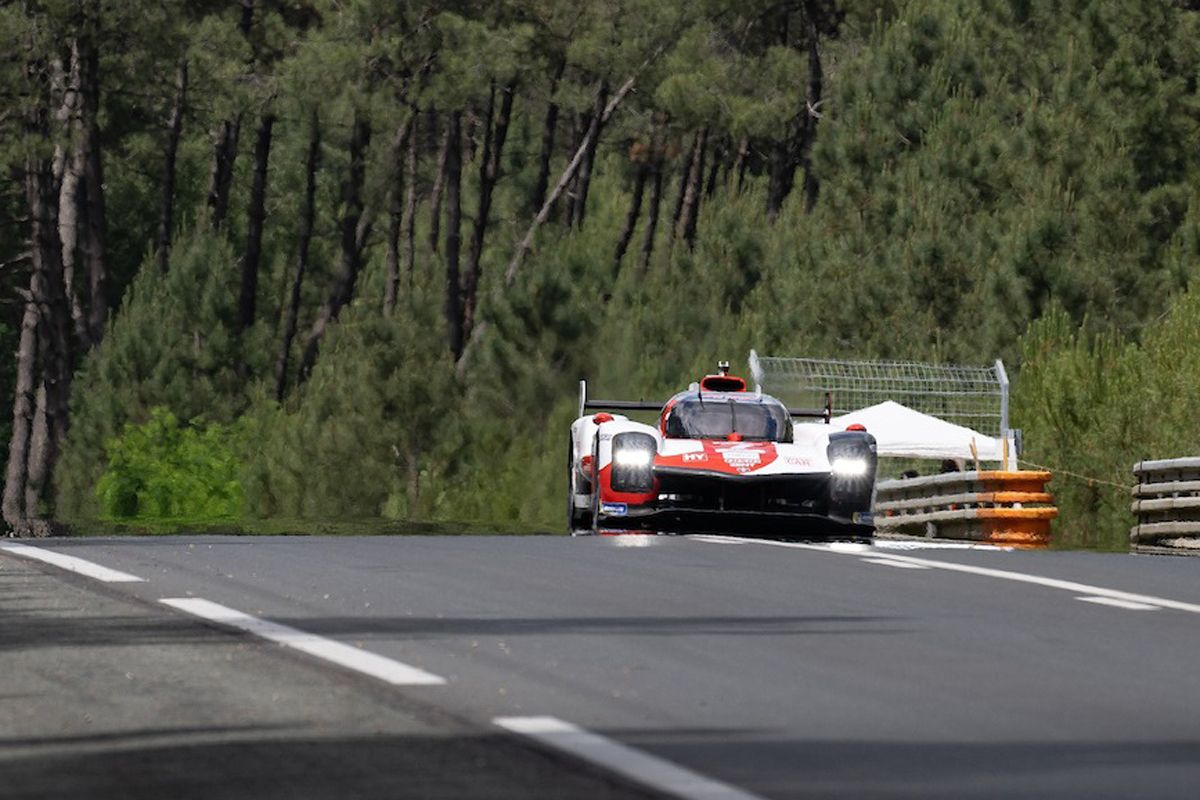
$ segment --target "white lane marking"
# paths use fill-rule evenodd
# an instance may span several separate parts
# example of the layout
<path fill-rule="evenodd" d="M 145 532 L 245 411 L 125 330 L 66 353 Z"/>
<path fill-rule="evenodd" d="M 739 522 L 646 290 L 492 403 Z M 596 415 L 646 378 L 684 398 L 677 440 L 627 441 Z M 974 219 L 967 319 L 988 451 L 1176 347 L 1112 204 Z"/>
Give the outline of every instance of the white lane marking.
<path fill-rule="evenodd" d="M 875 549 L 884 550 L 915 551 L 920 550 L 966 550 L 992 552 L 1011 552 L 1015 549 L 1011 546 L 963 542 L 929 541 L 893 540 L 878 539 L 874 543 Z"/>
<path fill-rule="evenodd" d="M 914 569 L 921 570 L 929 568 L 921 565 L 911 564 L 893 559 L 889 557 L 883 557 L 881 558 L 865 558 L 861 559 L 864 563 L 868 563 L 906 569 Z"/>
<path fill-rule="evenodd" d="M 885 558 L 931 568 L 977 575 L 1064 590 L 1077 595 L 1097 596 L 1125 602 L 1143 604 L 1200 614 L 1200 605 L 1171 599 L 1116 590 L 1070 581 L 1011 571 L 891 554 L 887 554 Z M 813 544 L 747 539 L 748 543 L 825 552 L 841 553 L 846 551 Z"/>
<path fill-rule="evenodd" d="M 317 635 L 266 620 L 199 598 L 163 598 L 159 602 L 176 609 L 210 621 L 249 632 L 263 638 L 395 685 L 442 685 L 446 681 L 441 677 L 386 657 Z"/>
<path fill-rule="evenodd" d="M 1079 596 L 1074 599 L 1082 601 L 1131 610 L 1159 610 L 1160 606 L 1122 600 L 1100 596 Z"/>
<path fill-rule="evenodd" d="M 891 559 L 927 566 L 932 568 L 965 573 L 1064 590 L 1077 595 L 1093 596 L 1130 603 L 1146 604 L 1193 613 L 1200 614 L 1200 605 L 1165 598 L 1122 591 L 1076 582 L 1011 571 L 897 555 L 888 555 Z"/>
<path fill-rule="evenodd" d="M 143 578 L 108 568 L 80 558 L 45 549 L 17 543 L 2 543 L 0 549 L 15 555 L 41 561 L 78 574 L 84 575 L 103 582 L 144 582 Z"/>
<path fill-rule="evenodd" d="M 554 717 L 546 716 L 527 717 L 498 717 L 493 720 L 494 724 L 511 732 L 528 737 L 548 747 L 568 753 L 653 788 L 679 797 L 700 800 L 763 800 L 759 796 L 704 776 L 668 761 L 648 754 Z"/>
<path fill-rule="evenodd" d="M 747 544 L 749 540 L 743 538 L 720 536 L 721 535 L 698 534 L 693 534 L 685 536 L 685 538 L 706 543 L 737 545 Z"/>

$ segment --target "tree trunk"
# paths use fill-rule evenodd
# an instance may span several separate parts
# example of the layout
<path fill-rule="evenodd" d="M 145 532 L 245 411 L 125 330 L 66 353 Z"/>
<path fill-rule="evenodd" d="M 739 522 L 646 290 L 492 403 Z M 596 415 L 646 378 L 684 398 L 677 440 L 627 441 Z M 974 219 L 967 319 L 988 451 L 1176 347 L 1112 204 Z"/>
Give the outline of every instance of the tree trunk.
<path fill-rule="evenodd" d="M 750 152 L 749 151 L 750 144 L 748 136 L 743 136 L 739 142 L 736 159 L 732 168 L 732 172 L 736 175 L 736 190 L 740 192 L 744 184 L 745 175 L 748 165 Z"/>
<path fill-rule="evenodd" d="M 551 81 L 548 103 L 543 125 L 537 177 L 531 198 L 530 209 L 536 211 L 543 205 L 548 185 L 551 159 L 553 155 L 559 111 L 559 107 L 553 99 L 565 70 L 566 61 L 565 57 L 558 61 Z"/>
<path fill-rule="evenodd" d="M 679 223 L 679 234 L 685 241 L 689 250 L 694 247 L 702 189 L 708 134 L 708 125 L 700 130 L 697 136 L 684 197 L 682 217 Z"/>
<path fill-rule="evenodd" d="M 585 219 L 587 202 L 598 144 L 603 127 L 603 114 L 606 103 L 608 88 L 607 82 L 602 82 L 595 99 L 592 117 L 601 119 L 595 134 L 591 136 L 579 172 L 579 182 L 576 201 L 575 223 L 578 229 L 582 229 Z"/>
<path fill-rule="evenodd" d="M 463 114 L 461 125 L 463 133 L 462 138 L 463 145 L 460 157 L 460 164 L 474 163 L 477 155 L 477 131 L 479 127 L 479 120 L 472 107 L 468 107 Z"/>
<path fill-rule="evenodd" d="M 242 8 L 239 23 L 239 28 L 243 36 L 248 38 L 252 30 L 256 0 L 241 0 Z"/>
<path fill-rule="evenodd" d="M 614 272 L 620 269 L 620 265 L 634 234 L 643 199 L 645 185 L 650 169 L 647 163 L 640 163 L 637 168 L 631 200 L 624 226 L 619 236 L 614 254 Z"/>
<path fill-rule="evenodd" d="M 565 197 L 563 223 L 568 229 L 574 227 L 578 208 L 577 203 L 579 188 L 579 172 L 578 167 L 573 173 L 565 189 Z M 571 115 L 571 146 L 573 151 L 579 151 L 582 147 L 587 132 L 590 128 L 590 117 L 584 114 Z M 584 158 L 586 158 L 586 150 L 584 150 Z"/>
<path fill-rule="evenodd" d="M 417 189 L 418 140 L 417 131 L 420 129 L 414 125 L 414 129 L 408 141 L 406 170 L 407 178 L 405 220 L 405 234 L 404 267 L 410 292 L 413 285 L 413 275 L 415 267 L 415 220 L 419 197 Z M 418 112 L 414 111 L 414 120 Z"/>
<path fill-rule="evenodd" d="M 768 219 L 773 222 L 777 218 L 783 203 L 793 188 L 796 166 L 796 157 L 793 137 L 790 136 L 773 144 L 770 163 L 767 199 L 767 209 Z"/>
<path fill-rule="evenodd" d="M 277 360 L 275 392 L 276 399 L 281 402 L 286 390 L 288 365 L 291 347 L 297 331 L 303 281 L 308 265 L 310 246 L 314 230 L 316 181 L 320 160 L 320 126 L 318 114 L 314 111 L 312 115 L 309 142 L 305 164 L 306 183 L 299 235 L 298 250 L 283 335 Z"/>
<path fill-rule="evenodd" d="M 402 201 L 404 178 L 404 167 L 401 162 L 413 130 L 415 114 L 410 114 L 407 120 L 397 131 L 391 151 L 391 170 L 393 177 L 392 185 L 388 193 L 389 203 L 389 221 L 386 245 L 385 263 L 386 269 L 384 301 L 383 306 L 385 314 L 391 315 L 397 301 L 400 276 L 400 236 L 403 220 L 403 206 Z"/>
<path fill-rule="evenodd" d="M 664 171 L 664 163 L 662 157 L 656 155 L 653 165 L 652 181 L 647 223 L 640 256 L 640 263 L 643 270 L 647 268 L 653 252 L 657 226 L 660 212 L 663 191 Z"/>
<path fill-rule="evenodd" d="M 488 113 L 485 122 L 489 130 L 485 132 L 483 158 L 480 164 L 478 202 L 466 267 L 463 295 L 463 339 L 469 336 L 474 326 L 482 255 L 494 189 L 498 181 L 503 151 L 511 118 L 515 87 L 511 82 L 501 89 L 501 99 L 499 111 L 495 118 L 493 131 L 493 102 L 489 101 Z"/>
<path fill-rule="evenodd" d="M 26 518 L 34 518 L 40 516 L 39 509 L 47 481 L 49 464 L 49 424 L 47 414 L 47 397 L 46 386 L 44 382 L 36 388 L 35 407 L 33 422 L 30 434 L 24 505 Z"/>
<path fill-rule="evenodd" d="M 680 227 L 680 221 L 682 217 L 688 188 L 691 183 L 692 174 L 696 164 L 696 154 L 701 132 L 697 132 L 684 163 L 672 216 L 670 235 L 673 239 Z"/>
<path fill-rule="evenodd" d="M 228 213 L 229 196 L 240 135 L 241 113 L 230 118 L 223 121 L 215 137 L 214 152 L 207 197 L 207 204 L 210 210 L 211 224 L 214 230 L 220 230 Z"/>
<path fill-rule="evenodd" d="M 177 66 L 175 81 L 175 93 L 168 121 L 167 139 L 164 150 L 164 161 L 159 225 L 156 243 L 158 269 L 163 272 L 167 271 L 174 221 L 174 210 L 177 152 L 182 133 L 183 119 L 185 111 L 188 80 L 188 65 L 186 60 L 180 60 Z"/>
<path fill-rule="evenodd" d="M 434 253 L 440 253 L 440 221 L 442 209 L 443 194 L 446 178 L 446 162 L 450 141 L 448 126 L 442 137 L 434 182 L 431 187 L 430 204 L 430 218 L 429 243 L 430 250 Z"/>
<path fill-rule="evenodd" d="M 320 340 L 331 321 L 336 319 L 342 307 L 352 299 L 362 260 L 362 253 L 370 223 L 364 212 L 363 190 L 366 152 L 371 134 L 370 124 L 356 110 L 349 145 L 350 171 L 342 187 L 344 212 L 341 222 L 341 257 L 339 267 L 330 290 L 329 299 L 321 308 L 308 337 L 299 370 L 299 381 L 307 380 L 315 362 Z"/>
<path fill-rule="evenodd" d="M 33 283 L 39 279 L 35 272 L 31 277 L 31 287 L 26 296 L 18 346 L 12 430 L 10 439 L 2 504 L 3 519 L 12 530 L 20 530 L 26 520 L 25 503 L 28 459 L 35 412 L 35 379 L 39 309 L 33 298 Z"/>
<path fill-rule="evenodd" d="M 807 25 L 809 72 L 806 88 L 806 102 L 800 158 L 804 173 L 803 187 L 806 213 L 811 213 L 817 201 L 819 190 L 819 182 L 813 167 L 811 155 L 820 114 L 819 109 L 822 97 L 823 81 L 823 72 L 819 47 L 819 34 L 816 23 L 814 11 L 811 0 L 805 4 L 805 13 Z"/>
<path fill-rule="evenodd" d="M 548 216 L 554 203 L 578 168 L 590 139 L 597 136 L 601 125 L 610 118 L 635 83 L 636 75 L 629 77 L 609 101 L 602 114 L 593 118 L 592 123 L 581 145 L 564 170 L 555 186 L 517 247 L 505 273 L 505 284 L 511 284 L 530 250 L 537 232 Z M 472 337 L 477 338 L 478 334 Z"/>
<path fill-rule="evenodd" d="M 83 173 L 85 166 L 85 144 L 81 121 L 82 117 L 80 91 L 82 66 L 79 43 L 77 39 L 72 45 L 69 69 L 64 76 L 63 101 L 59 114 L 65 142 L 56 149 L 56 171 L 59 184 L 58 209 L 58 233 L 62 249 L 63 278 L 75 334 L 85 348 L 90 344 L 90 337 L 87 318 L 77 290 L 76 271 L 76 259 L 79 246 L 80 218 Z"/>
<path fill-rule="evenodd" d="M 728 139 L 723 137 L 714 148 L 711 167 L 709 173 L 704 193 L 705 199 L 710 199 L 714 196 L 718 182 L 721 167 L 728 151 Z"/>
<path fill-rule="evenodd" d="M 244 253 L 241 262 L 241 286 L 239 300 L 239 330 L 244 331 L 253 325 L 256 314 L 257 292 L 266 210 L 266 197 L 269 161 L 275 117 L 269 110 L 262 115 L 256 138 L 253 175 L 249 207 L 247 213 L 247 232 Z"/>
<path fill-rule="evenodd" d="M 461 112 L 455 111 L 450 115 L 447 127 L 447 141 L 445 167 L 446 215 L 445 250 L 446 268 L 445 299 L 445 313 L 448 329 L 448 339 L 451 352 L 456 360 L 461 356 L 464 344 L 462 322 L 462 303 L 459 261 L 461 241 L 460 227 L 461 223 L 461 173 L 462 147 Z"/>
<path fill-rule="evenodd" d="M 87 36 L 81 44 L 81 105 L 84 134 L 84 152 L 82 192 L 83 223 L 82 234 L 82 254 L 87 266 L 89 286 L 89 298 L 87 319 L 88 345 L 93 347 L 99 344 L 103 338 L 108 317 L 106 242 L 107 238 L 107 223 L 103 159 L 99 122 L 100 80 L 98 48 L 93 38 Z"/>
<path fill-rule="evenodd" d="M 57 205 L 59 190 L 49 161 L 30 162 L 26 177 L 26 188 L 31 224 L 31 237 L 34 277 L 31 281 L 31 295 L 38 308 L 38 351 L 46 394 L 47 434 L 43 443 L 44 451 L 27 457 L 32 462 L 43 458 L 45 475 L 52 473 L 69 425 L 69 401 L 71 381 L 70 314 L 65 288 L 61 245 L 58 234 Z"/>

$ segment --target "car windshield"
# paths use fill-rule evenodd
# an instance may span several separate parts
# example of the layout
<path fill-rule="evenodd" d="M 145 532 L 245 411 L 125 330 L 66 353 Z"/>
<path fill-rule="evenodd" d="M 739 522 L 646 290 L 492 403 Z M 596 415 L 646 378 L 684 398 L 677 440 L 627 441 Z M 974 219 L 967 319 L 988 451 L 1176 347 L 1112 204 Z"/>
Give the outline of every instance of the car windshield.
<path fill-rule="evenodd" d="M 666 437 L 675 438 L 710 439 L 725 439 L 732 433 L 737 433 L 746 441 L 790 442 L 791 426 L 790 416 L 785 408 L 775 403 L 755 403 L 691 398 L 678 401 L 669 412 L 665 426 Z"/>

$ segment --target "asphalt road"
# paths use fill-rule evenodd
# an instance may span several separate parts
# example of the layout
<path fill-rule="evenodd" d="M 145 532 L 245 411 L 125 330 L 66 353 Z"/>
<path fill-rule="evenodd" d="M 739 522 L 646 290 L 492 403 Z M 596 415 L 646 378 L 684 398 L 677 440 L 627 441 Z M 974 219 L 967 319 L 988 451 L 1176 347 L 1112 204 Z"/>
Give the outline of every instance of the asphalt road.
<path fill-rule="evenodd" d="M 579 797 L 635 796 L 639 773 L 655 786 L 653 767 L 623 778 L 620 766 L 646 756 L 712 782 L 674 785 L 676 793 L 700 797 L 844 798 L 1195 798 L 1200 792 L 1200 559 L 1067 552 L 791 546 L 708 537 L 612 537 L 196 538 L 55 540 L 29 543 L 142 578 L 141 582 L 99 584 L 79 576 L 52 579 L 73 594 L 80 619 L 62 624 L 59 604 L 36 603 L 11 644 L 10 593 L 0 591 L 3 670 L 15 656 L 30 676 L 46 671 L 43 648 L 54 647 L 55 659 L 91 658 L 76 670 L 63 705 L 102 694 L 114 708 L 144 702 L 161 709 L 156 728 L 215 725 L 237 709 L 237 725 L 269 731 L 268 740 L 324 742 L 323 769 L 295 770 L 292 796 L 322 793 L 309 772 L 348 772 L 362 783 L 361 796 L 470 796 L 469 787 L 496 785 L 478 796 Z M 161 598 L 199 598 L 444 678 L 444 684 L 395 686 L 171 610 Z M 58 692 L 62 676 L 24 692 L 27 717 L 1 712 L 0 771 L 23 775 L 34 797 L 51 752 L 72 750 L 53 724 L 33 724 L 37 707 Z M 607 767 L 585 766 L 605 757 L 558 755 L 557 746 L 506 733 L 495 720 L 514 717 L 559 719 L 617 744 Z M 110 675 L 113 662 L 179 677 L 135 687 Z M 0 551 L 0 575 L 57 573 Z M 408 769 L 423 782 L 407 795 L 386 782 Z M 412 758 L 393 762 L 388 755 L 415 742 Z M 215 762 L 194 780 L 215 780 L 223 768 Z M 287 701 L 267 701 L 275 687 L 286 688 Z M 138 753 L 135 738 L 122 741 L 123 752 Z M 220 729 L 201 740 L 226 742 Z M 186 734 L 171 745 L 187 754 Z"/>

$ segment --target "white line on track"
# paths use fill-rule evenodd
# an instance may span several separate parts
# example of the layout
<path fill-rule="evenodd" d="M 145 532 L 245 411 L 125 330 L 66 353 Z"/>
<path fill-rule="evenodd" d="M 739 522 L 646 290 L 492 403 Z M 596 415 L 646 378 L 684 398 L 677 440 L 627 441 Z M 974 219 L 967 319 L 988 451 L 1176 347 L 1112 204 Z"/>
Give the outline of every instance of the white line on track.
<path fill-rule="evenodd" d="M 1113 598 L 1098 596 L 1078 596 L 1075 599 L 1085 602 L 1131 610 L 1159 610 L 1161 606 L 1115 599 Z"/>
<path fill-rule="evenodd" d="M 2 543 L 0 549 L 18 556 L 36 560 L 107 583 L 124 582 L 144 582 L 143 578 L 108 568 L 80 558 L 45 549 L 17 543 Z"/>
<path fill-rule="evenodd" d="M 162 598 L 160 602 L 173 608 L 216 623 L 242 630 L 346 668 L 374 677 L 394 685 L 442 685 L 446 681 L 441 677 L 389 658 L 323 637 L 259 618 L 200 598 Z"/>
<path fill-rule="evenodd" d="M 1172 609 L 1200 615 L 1200 605 L 1171 599 L 1116 590 L 1076 582 L 1005 570 L 914 557 L 888 553 L 885 557 L 890 560 L 941 570 L 971 574 L 1067 591 L 1077 595 L 1100 597 L 1115 601 Z M 794 549 L 800 549 L 839 554 L 870 555 L 872 550 L 871 546 L 847 543 L 816 544 L 754 539 L 745 539 L 745 543 Z M 712 542 L 712 537 L 688 537 L 695 541 Z"/>
<path fill-rule="evenodd" d="M 758 796 L 704 776 L 668 761 L 648 754 L 554 717 L 546 716 L 526 717 L 498 717 L 493 720 L 494 724 L 511 732 L 527 737 L 555 750 L 566 752 L 650 787 L 679 797 L 700 800 L 763 800 Z"/>
<path fill-rule="evenodd" d="M 928 569 L 928 567 L 904 562 L 893 559 L 889 557 L 881 558 L 864 558 L 861 560 L 865 563 L 874 564 L 906 569 L 917 569 L 919 570 Z"/>
<path fill-rule="evenodd" d="M 916 551 L 923 550 L 965 550 L 991 552 L 1010 552 L 1014 550 L 1013 546 L 997 545 L 981 543 L 938 541 L 876 539 L 873 546 L 877 549 L 882 550 Z"/>

